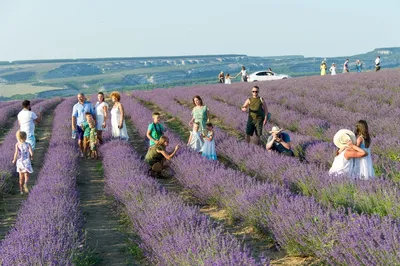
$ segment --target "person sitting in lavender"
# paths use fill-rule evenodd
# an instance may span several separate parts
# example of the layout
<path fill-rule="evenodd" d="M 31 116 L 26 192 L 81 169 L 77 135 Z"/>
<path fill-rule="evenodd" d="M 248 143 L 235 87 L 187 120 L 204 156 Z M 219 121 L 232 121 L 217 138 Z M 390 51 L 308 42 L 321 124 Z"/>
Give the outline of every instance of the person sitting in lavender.
<path fill-rule="evenodd" d="M 267 141 L 266 148 L 269 151 L 275 151 L 282 154 L 290 156 L 294 156 L 294 154 L 292 150 L 291 149 L 290 141 L 290 137 L 287 133 L 283 132 L 282 133 L 283 129 L 282 129 L 277 126 L 273 126 L 270 132 L 269 130 L 270 135 Z"/>

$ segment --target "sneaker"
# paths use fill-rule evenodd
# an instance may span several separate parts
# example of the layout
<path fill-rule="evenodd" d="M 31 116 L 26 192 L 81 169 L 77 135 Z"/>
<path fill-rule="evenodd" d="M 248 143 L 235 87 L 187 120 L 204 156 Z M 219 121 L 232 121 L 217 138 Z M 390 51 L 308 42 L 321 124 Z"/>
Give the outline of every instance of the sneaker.
<path fill-rule="evenodd" d="M 83 152 L 80 152 L 79 155 L 80 158 L 83 158 L 84 156 Z"/>
<path fill-rule="evenodd" d="M 20 191 L 20 195 L 24 195 L 24 192 L 22 191 Z"/>
<path fill-rule="evenodd" d="M 24 184 L 24 192 L 26 193 L 30 192 L 29 191 L 27 184 Z"/>

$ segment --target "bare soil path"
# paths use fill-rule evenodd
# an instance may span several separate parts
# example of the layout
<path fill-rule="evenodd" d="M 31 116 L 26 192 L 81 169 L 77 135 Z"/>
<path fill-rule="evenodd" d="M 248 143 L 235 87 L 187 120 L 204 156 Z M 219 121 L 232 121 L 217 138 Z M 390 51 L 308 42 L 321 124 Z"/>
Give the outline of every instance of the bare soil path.
<path fill-rule="evenodd" d="M 104 192 L 104 181 L 101 161 L 83 158 L 79 162 L 80 171 L 77 181 L 80 194 L 80 206 L 85 218 L 85 227 L 87 234 L 87 247 L 90 249 L 95 261 L 95 265 L 139 265 L 129 254 L 129 240 L 130 236 L 124 228 L 122 219 L 117 212 L 114 202 L 111 198 L 106 196 Z"/>
<path fill-rule="evenodd" d="M 12 184 L 13 186 L 11 194 L 6 195 L 0 199 L 0 239 L 3 239 L 6 234 L 15 223 L 19 208 L 25 199 L 26 199 L 27 195 L 21 196 L 19 193 L 18 176 L 16 172 L 12 180 Z M 34 161 L 32 161 L 33 172 L 30 176 L 28 187 L 32 187 L 36 180 L 44 161 L 45 153 L 46 153 L 51 135 L 53 120 L 53 107 L 52 110 L 47 112 L 43 114 L 43 118 L 40 124 L 36 128 L 35 132 L 37 140 L 36 147 L 34 153 Z M 12 158 L 10 158 L 11 163 Z"/>

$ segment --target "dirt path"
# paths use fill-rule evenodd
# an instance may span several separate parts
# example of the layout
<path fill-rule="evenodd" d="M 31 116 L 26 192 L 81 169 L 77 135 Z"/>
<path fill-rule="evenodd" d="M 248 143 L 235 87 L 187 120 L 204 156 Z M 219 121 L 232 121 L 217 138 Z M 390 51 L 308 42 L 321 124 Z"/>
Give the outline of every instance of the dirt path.
<path fill-rule="evenodd" d="M 53 112 L 52 110 L 43 114 L 43 118 L 40 124 L 36 128 L 35 132 L 37 140 L 36 147 L 34 153 L 34 161 L 32 161 L 33 171 L 34 171 L 30 176 L 28 187 L 32 187 L 35 182 L 38 175 L 43 164 L 45 154 L 49 144 L 49 140 L 51 136 L 52 127 L 53 121 Z M 3 239 L 6 234 L 13 225 L 14 225 L 17 214 L 22 202 L 26 199 L 26 195 L 21 196 L 19 193 L 18 177 L 16 172 L 12 180 L 12 184 L 13 186 L 11 194 L 5 196 L 4 198 L 0 199 L 0 239 Z"/>
<path fill-rule="evenodd" d="M 128 253 L 129 247 L 128 241 L 129 237 L 123 228 L 121 217 L 117 213 L 113 200 L 107 197 L 104 193 L 104 181 L 101 161 L 97 160 L 82 158 L 79 164 L 80 172 L 78 176 L 78 189 L 80 193 L 80 206 L 85 218 L 85 227 L 87 234 L 87 246 L 91 251 L 96 262 L 95 265 L 138 265 Z"/>

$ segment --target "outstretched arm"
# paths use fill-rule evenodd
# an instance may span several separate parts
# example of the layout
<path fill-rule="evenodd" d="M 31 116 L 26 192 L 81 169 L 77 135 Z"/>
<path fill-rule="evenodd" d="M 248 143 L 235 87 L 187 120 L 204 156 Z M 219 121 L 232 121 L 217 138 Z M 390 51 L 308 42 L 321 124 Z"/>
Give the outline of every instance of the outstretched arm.
<path fill-rule="evenodd" d="M 241 109 L 243 112 L 246 112 L 249 105 L 250 105 L 250 101 L 248 98 L 243 105 Z"/>

